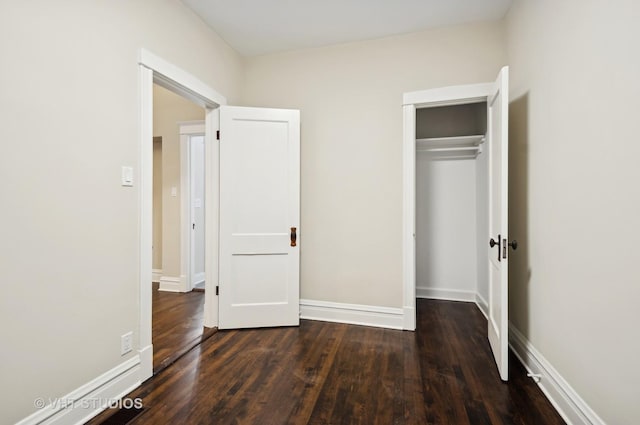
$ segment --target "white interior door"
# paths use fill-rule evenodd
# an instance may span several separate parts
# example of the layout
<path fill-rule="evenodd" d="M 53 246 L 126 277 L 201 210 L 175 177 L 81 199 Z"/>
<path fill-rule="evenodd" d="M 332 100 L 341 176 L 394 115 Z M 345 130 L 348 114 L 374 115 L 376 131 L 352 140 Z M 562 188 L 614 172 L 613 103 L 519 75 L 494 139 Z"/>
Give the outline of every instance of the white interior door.
<path fill-rule="evenodd" d="M 488 336 L 495 360 L 502 380 L 508 380 L 508 226 L 508 67 L 504 67 L 500 72 L 494 86 L 493 92 L 488 99 L 488 136 L 489 162 L 489 234 L 491 238 L 489 248 L 489 295 Z"/>
<path fill-rule="evenodd" d="M 286 110 L 222 106 L 220 110 L 220 265 L 219 288 L 219 329 L 299 325 L 299 249 L 298 245 L 300 172 L 299 157 L 300 145 L 300 115 L 298 110 Z"/>

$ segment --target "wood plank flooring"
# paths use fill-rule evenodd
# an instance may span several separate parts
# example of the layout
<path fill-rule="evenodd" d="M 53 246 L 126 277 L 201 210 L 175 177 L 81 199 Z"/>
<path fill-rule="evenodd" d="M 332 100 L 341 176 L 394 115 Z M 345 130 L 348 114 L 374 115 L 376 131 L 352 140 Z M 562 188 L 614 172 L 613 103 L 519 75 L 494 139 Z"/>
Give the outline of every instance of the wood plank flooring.
<path fill-rule="evenodd" d="M 510 380 L 507 384 L 500 381 L 486 338 L 486 320 L 473 304 L 418 299 L 418 331 L 407 332 L 368 327 L 303 320 L 300 327 L 253 330 L 219 331 L 127 396 L 143 398 L 144 411 L 129 423 L 135 424 L 389 424 L 564 424 L 562 420 L 516 360 L 512 357 Z M 110 413 L 105 413 L 91 423 L 101 423 Z"/>
<path fill-rule="evenodd" d="M 194 291 L 186 293 L 177 293 L 158 291 L 159 283 L 153 283 L 152 308 L 152 340 L 154 348 L 153 367 L 155 374 L 162 370 L 188 351 L 215 332 L 215 329 L 208 329 L 203 327 L 204 299 L 204 291 Z"/>

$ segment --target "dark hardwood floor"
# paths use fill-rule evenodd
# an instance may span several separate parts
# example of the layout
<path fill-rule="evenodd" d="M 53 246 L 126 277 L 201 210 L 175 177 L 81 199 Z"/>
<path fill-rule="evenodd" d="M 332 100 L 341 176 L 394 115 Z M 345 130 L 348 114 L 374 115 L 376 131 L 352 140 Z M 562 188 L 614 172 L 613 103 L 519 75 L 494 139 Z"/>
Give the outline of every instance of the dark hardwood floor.
<path fill-rule="evenodd" d="M 564 423 L 515 358 L 511 358 L 510 382 L 506 383 L 500 381 L 486 337 L 486 320 L 473 304 L 418 299 L 418 331 L 407 332 L 368 327 L 303 320 L 299 328 L 221 331 L 195 347 L 172 365 L 131 393 L 128 397 L 142 397 L 144 410 L 129 423 L 136 424 L 420 424 L 560 424 Z M 91 423 L 109 423 L 107 412 Z"/>
<path fill-rule="evenodd" d="M 153 367 L 155 374 L 164 369 L 199 343 L 213 334 L 216 330 L 203 328 L 204 296 L 204 291 L 195 291 L 184 293 L 163 292 L 158 290 L 159 284 L 153 282 L 152 309 L 152 340 L 154 348 Z"/>

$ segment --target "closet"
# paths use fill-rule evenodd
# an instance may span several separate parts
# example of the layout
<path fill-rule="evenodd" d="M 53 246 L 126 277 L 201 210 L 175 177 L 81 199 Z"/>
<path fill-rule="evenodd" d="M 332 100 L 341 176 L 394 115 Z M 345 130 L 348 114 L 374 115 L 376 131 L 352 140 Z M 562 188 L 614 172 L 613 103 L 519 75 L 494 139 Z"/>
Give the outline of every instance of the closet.
<path fill-rule="evenodd" d="M 415 219 L 416 297 L 478 302 L 481 307 L 485 306 L 488 290 L 486 257 L 488 234 L 488 198 L 487 194 L 488 178 L 487 155 L 485 151 L 487 128 L 487 101 L 472 103 L 416 108 L 415 117 L 416 212 Z"/>
<path fill-rule="evenodd" d="M 475 302 L 487 318 L 487 336 L 502 380 L 508 380 L 508 251 L 517 249 L 517 241 L 509 239 L 508 222 L 508 155 L 509 69 L 506 65 L 499 72 L 494 82 L 436 88 L 403 93 L 403 275 L 404 329 L 415 329 L 416 297 Z"/>

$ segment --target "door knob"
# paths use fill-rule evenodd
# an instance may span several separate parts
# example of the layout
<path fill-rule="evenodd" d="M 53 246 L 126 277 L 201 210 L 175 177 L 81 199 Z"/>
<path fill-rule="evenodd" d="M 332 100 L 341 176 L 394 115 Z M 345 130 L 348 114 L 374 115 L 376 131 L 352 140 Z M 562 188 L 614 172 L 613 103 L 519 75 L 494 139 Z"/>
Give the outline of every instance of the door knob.
<path fill-rule="evenodd" d="M 518 246 L 517 240 L 514 240 L 507 244 L 514 250 L 516 250 Z"/>
<path fill-rule="evenodd" d="M 489 244 L 491 248 L 495 247 L 497 244 L 498 248 L 498 257 L 497 255 L 498 261 L 501 261 L 501 244 L 502 238 L 501 240 L 501 235 L 498 235 L 498 237 L 497 241 L 492 238 L 490 239 Z"/>

